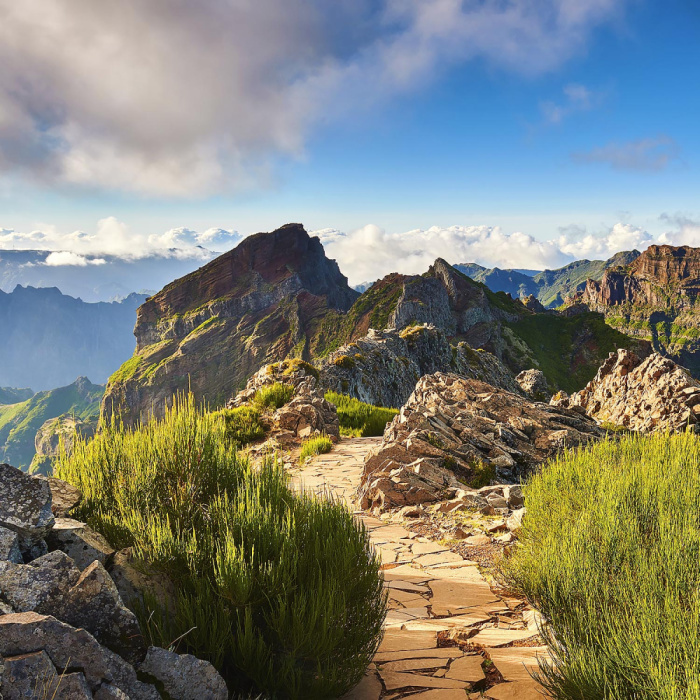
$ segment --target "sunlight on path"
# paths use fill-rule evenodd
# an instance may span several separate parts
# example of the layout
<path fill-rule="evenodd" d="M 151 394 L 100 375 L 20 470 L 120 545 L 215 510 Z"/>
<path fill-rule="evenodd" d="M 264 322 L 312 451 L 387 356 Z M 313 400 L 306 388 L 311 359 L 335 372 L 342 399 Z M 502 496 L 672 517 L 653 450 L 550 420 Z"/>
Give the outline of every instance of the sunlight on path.
<path fill-rule="evenodd" d="M 537 656 L 546 654 L 546 648 L 539 646 L 510 646 L 536 643 L 535 613 L 520 600 L 502 597 L 493 592 L 476 565 L 438 543 L 422 537 L 400 525 L 375 518 L 353 507 L 353 495 L 359 485 L 365 456 L 382 438 L 343 439 L 331 453 L 316 457 L 304 466 L 290 471 L 295 486 L 343 500 L 363 520 L 382 559 L 386 587 L 391 591 L 383 641 L 365 678 L 344 700 L 373 700 L 409 697 L 416 700 L 463 700 L 483 697 L 495 700 L 542 700 L 538 684 L 531 679 L 527 669 L 537 669 Z"/>

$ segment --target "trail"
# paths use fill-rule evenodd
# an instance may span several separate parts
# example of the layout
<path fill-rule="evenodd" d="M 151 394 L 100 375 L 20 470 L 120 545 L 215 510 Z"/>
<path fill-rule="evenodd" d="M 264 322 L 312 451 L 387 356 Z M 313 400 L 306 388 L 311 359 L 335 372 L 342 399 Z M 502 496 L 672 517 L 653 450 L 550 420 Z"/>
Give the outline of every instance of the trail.
<path fill-rule="evenodd" d="M 371 700 L 409 698 L 419 700 L 463 700 L 482 697 L 494 700 L 542 700 L 543 696 L 527 670 L 537 668 L 537 657 L 546 654 L 546 648 L 537 645 L 535 614 L 523 601 L 506 597 L 493 590 L 476 565 L 444 546 L 402 526 L 355 510 L 356 517 L 361 518 L 382 558 L 385 583 L 391 594 L 383 641 L 363 681 L 342 700 Z M 290 472 L 297 486 L 343 500 L 352 508 L 353 493 L 359 486 L 365 454 L 381 442 L 381 438 L 342 439 L 331 453 L 316 457 L 305 465 Z"/>

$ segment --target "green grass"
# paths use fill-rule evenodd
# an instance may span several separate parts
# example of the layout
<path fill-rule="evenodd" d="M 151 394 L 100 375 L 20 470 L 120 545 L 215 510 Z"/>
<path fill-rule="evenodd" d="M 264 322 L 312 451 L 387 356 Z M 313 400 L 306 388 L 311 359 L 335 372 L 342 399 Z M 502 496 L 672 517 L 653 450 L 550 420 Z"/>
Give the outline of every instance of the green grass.
<path fill-rule="evenodd" d="M 123 430 L 114 422 L 89 442 L 78 441 L 71 456 L 60 455 L 55 474 L 80 488 L 85 499 L 74 514 L 102 533 L 118 548 L 131 546 L 137 558 L 170 578 L 178 593 L 168 604 L 158 605 L 149 596 L 138 610 L 147 642 L 210 660 L 221 671 L 233 693 L 259 692 L 274 698 L 337 698 L 360 680 L 378 645 L 387 604 L 377 559 L 364 528 L 343 505 L 290 491 L 283 469 L 271 459 L 256 467 L 236 451 L 221 413 L 201 413 L 191 396 L 178 401 L 162 420 L 154 420 L 135 431 Z"/>
<path fill-rule="evenodd" d="M 367 437 L 383 435 L 386 426 L 399 411 L 392 408 L 378 407 L 362 402 L 357 399 L 341 394 L 333 392 L 327 392 L 324 398 L 336 406 L 340 425 L 341 435 L 348 437 Z"/>
<path fill-rule="evenodd" d="M 225 426 L 226 435 L 228 440 L 240 447 L 255 441 L 261 439 L 265 436 L 265 427 L 260 423 L 261 412 L 256 408 L 245 406 L 229 409 L 222 409 L 215 414 L 222 418 Z"/>
<path fill-rule="evenodd" d="M 307 458 L 318 455 L 327 453 L 332 450 L 333 444 L 330 438 L 326 435 L 321 435 L 319 436 L 311 437 L 303 441 L 301 446 L 300 461 L 303 464 Z"/>
<path fill-rule="evenodd" d="M 262 411 L 269 409 L 275 410 L 283 406 L 290 401 L 294 393 L 294 389 L 292 385 L 281 383 L 273 383 L 275 384 L 263 387 L 257 391 L 252 401 L 253 406 Z"/>
<path fill-rule="evenodd" d="M 700 440 L 691 433 L 672 436 L 629 435 L 564 455 L 551 462 L 525 486 L 525 496 L 528 510 L 515 554 L 504 561 L 502 573 L 510 587 L 524 594 L 552 625 L 546 637 L 555 662 L 541 669 L 541 680 L 554 698 L 589 700 L 687 700 L 700 698 L 700 475 Z"/>

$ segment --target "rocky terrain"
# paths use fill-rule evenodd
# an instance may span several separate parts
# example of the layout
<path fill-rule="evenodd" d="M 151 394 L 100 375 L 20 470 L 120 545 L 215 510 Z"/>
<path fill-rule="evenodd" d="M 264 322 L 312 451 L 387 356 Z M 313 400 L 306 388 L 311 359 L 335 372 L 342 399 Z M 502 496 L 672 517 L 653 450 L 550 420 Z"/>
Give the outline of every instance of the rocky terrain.
<path fill-rule="evenodd" d="M 130 562 L 129 551 L 115 552 L 104 538 L 83 524 L 66 517 L 81 497 L 75 488 L 57 480 L 31 477 L 4 463 L 0 468 L 0 693 L 5 700 L 23 700 L 27 698 L 52 698 L 69 700 L 110 699 L 155 700 L 163 697 L 172 700 L 227 700 L 228 694 L 224 681 L 209 662 L 146 645 L 138 620 L 125 603 L 135 596 L 134 583 L 144 577 Z"/>
<path fill-rule="evenodd" d="M 590 309 L 604 314 L 608 324 L 630 336 L 649 341 L 654 350 L 671 358 L 698 376 L 700 372 L 700 318 L 696 305 L 700 291 L 700 249 L 687 246 L 676 247 L 652 245 L 629 265 L 608 268 L 600 281 L 588 280 L 584 290 L 568 299 L 569 304 L 582 304 Z"/>
<path fill-rule="evenodd" d="M 442 370 L 449 369 L 463 376 L 480 380 L 498 387 L 517 392 L 519 388 L 510 371 L 491 353 L 481 350 L 474 350 L 464 342 L 451 346 L 444 331 L 428 325 L 414 325 L 402 329 L 370 330 L 366 336 L 342 347 L 319 362 L 320 383 L 326 389 L 351 396 L 370 404 L 399 408 L 406 402 L 420 377 Z"/>
<path fill-rule="evenodd" d="M 569 397 L 563 396 L 555 397 L 553 403 L 557 405 L 583 409 L 588 415 L 610 428 L 622 428 L 639 432 L 672 431 L 682 430 L 698 425 L 700 414 L 700 382 L 692 377 L 689 371 L 655 352 L 644 360 L 630 351 L 620 350 L 611 354 L 599 370 L 595 378 L 582 390 Z"/>
<path fill-rule="evenodd" d="M 88 423 L 95 422 L 99 414 L 100 404 L 104 391 L 104 386 L 92 384 L 86 377 L 80 377 L 70 385 L 49 391 L 39 392 L 27 400 L 17 404 L 7 405 L 0 405 L 0 461 L 6 461 L 24 469 L 29 468 L 35 455 L 37 435 L 46 422 L 61 416 Z M 42 446 L 46 442 L 40 434 L 39 441 Z"/>
<path fill-rule="evenodd" d="M 196 272 L 170 284 L 139 308 L 135 330 L 137 350 L 110 379 L 101 410 L 106 418 L 117 411 L 128 424 L 161 412 L 176 392 L 189 390 L 212 406 L 222 406 L 261 366 L 292 357 L 323 367 L 329 355 L 349 369 L 352 362 L 360 365 L 352 344 L 379 345 L 374 349 L 387 355 L 367 357 L 362 372 L 327 372 L 328 381 L 361 395 L 363 381 L 368 388 L 378 373 L 391 367 L 391 386 L 380 399 L 391 405 L 400 405 L 410 392 L 414 376 L 429 371 L 461 371 L 503 385 L 505 375 L 489 359 L 475 357 L 470 349 L 488 351 L 514 374 L 533 367 L 542 369 L 552 389 L 576 390 L 592 377 L 603 358 L 615 348 L 636 346 L 634 341 L 606 326 L 601 316 L 593 313 L 565 317 L 531 308 L 503 293 L 495 293 L 438 258 L 424 275 L 391 274 L 374 284 L 360 296 L 347 285 L 335 262 L 326 258 L 319 240 L 308 235 L 300 224 L 290 224 L 270 233 L 256 234 Z M 413 326 L 432 325 L 456 350 L 446 348 L 442 340 L 433 361 L 425 358 L 426 345 L 418 342 Z M 383 342 L 369 330 L 385 332 L 388 328 L 399 332 L 400 340 Z M 394 357 L 405 364 L 405 370 L 395 367 Z M 416 343 L 415 353 L 407 346 Z"/>
<path fill-rule="evenodd" d="M 534 402 L 522 396 L 453 374 L 436 373 L 422 378 L 399 414 L 387 427 L 380 448 L 365 461 L 359 500 L 363 509 L 381 512 L 392 508 L 445 501 L 459 505 L 476 503 L 475 488 L 495 482 L 515 483 L 535 467 L 562 449 L 585 444 L 604 435 L 593 419 L 573 410 Z"/>
<path fill-rule="evenodd" d="M 38 288 L 17 286 L 11 293 L 0 292 L 0 326 L 3 338 L 2 362 L 0 366 L 0 386 L 31 387 L 34 391 L 49 390 L 66 385 L 80 375 L 88 375 L 98 382 L 104 383 L 113 372 L 133 354 L 135 344 L 132 332 L 136 310 L 146 299 L 146 295 L 132 294 L 120 302 L 87 303 L 64 294 L 56 288 Z"/>

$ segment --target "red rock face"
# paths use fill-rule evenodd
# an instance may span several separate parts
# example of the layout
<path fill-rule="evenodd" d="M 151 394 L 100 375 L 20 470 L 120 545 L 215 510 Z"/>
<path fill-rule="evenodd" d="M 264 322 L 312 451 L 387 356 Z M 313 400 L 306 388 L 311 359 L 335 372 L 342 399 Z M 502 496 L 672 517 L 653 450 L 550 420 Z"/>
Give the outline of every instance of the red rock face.
<path fill-rule="evenodd" d="M 610 268 L 606 270 L 600 283 L 589 279 L 580 301 L 592 308 L 601 309 L 627 303 L 649 306 L 666 306 L 670 301 L 681 306 L 688 302 L 693 303 L 700 293 L 700 249 L 687 246 L 675 247 L 667 245 L 652 245 L 630 265 L 627 272 L 620 268 Z"/>

